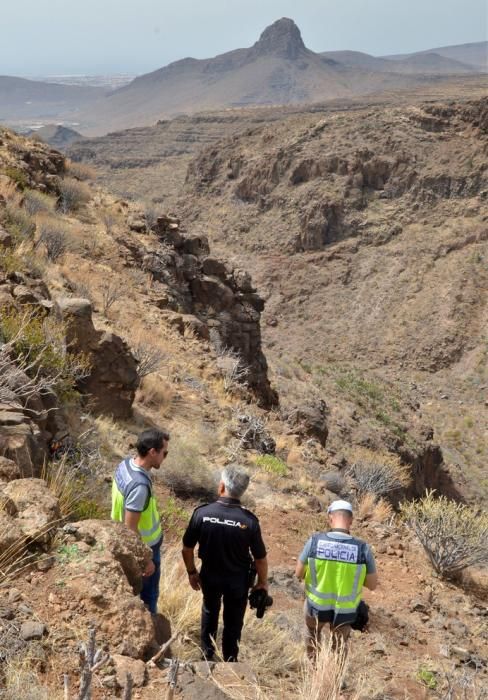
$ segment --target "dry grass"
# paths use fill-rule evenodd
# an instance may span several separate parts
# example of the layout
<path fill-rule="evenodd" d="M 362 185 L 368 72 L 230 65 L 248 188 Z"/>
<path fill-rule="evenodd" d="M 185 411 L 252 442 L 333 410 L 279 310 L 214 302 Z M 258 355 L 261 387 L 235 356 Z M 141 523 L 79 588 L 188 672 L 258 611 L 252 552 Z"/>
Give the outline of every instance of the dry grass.
<path fill-rule="evenodd" d="M 195 660 L 201 658 L 198 648 L 200 629 L 201 594 L 193 591 L 189 585 L 182 560 L 179 546 L 165 550 L 161 575 L 160 594 L 158 605 L 159 612 L 170 620 L 172 633 L 179 632 L 180 636 L 173 646 L 174 655 L 184 660 Z"/>
<path fill-rule="evenodd" d="M 54 213 L 56 206 L 56 200 L 54 197 L 42 192 L 35 190 L 24 190 L 23 205 L 27 212 L 32 216 L 34 216 L 40 213 Z"/>
<path fill-rule="evenodd" d="M 97 177 L 97 172 L 96 168 L 85 163 L 77 162 L 67 159 L 66 164 L 66 170 L 69 176 L 77 180 L 81 181 L 92 180 Z"/>
<path fill-rule="evenodd" d="M 8 179 L 0 178 L 0 195 L 5 199 L 6 203 L 19 207 L 21 203 L 22 199 L 22 194 L 21 194 L 13 181 Z"/>
<path fill-rule="evenodd" d="M 373 493 L 365 493 L 360 499 L 357 504 L 355 511 L 356 517 L 360 520 L 371 520 L 375 522 L 383 523 L 389 521 L 393 516 L 393 509 L 391 505 L 383 499 L 377 499 Z"/>
<path fill-rule="evenodd" d="M 115 461 L 126 456 L 129 450 L 129 444 L 132 436 L 129 433 L 121 424 L 116 422 L 111 418 L 107 416 L 100 416 L 95 419 L 94 424 L 97 431 L 98 441 L 101 453 L 106 459 Z"/>
<path fill-rule="evenodd" d="M 149 408 L 156 409 L 161 417 L 167 417 L 170 411 L 175 395 L 175 391 L 174 387 L 158 374 L 154 374 L 144 377 L 136 394 L 136 400 L 144 406 Z"/>
<path fill-rule="evenodd" d="M 63 695 L 62 691 L 49 686 L 42 680 L 42 676 L 32 667 L 37 663 L 43 660 L 30 656 L 22 656 L 11 660 L 5 664 L 3 669 L 4 677 L 4 688 L 0 693 L 1 700 L 63 700 Z"/>
<path fill-rule="evenodd" d="M 302 664 L 301 677 L 297 689 L 296 698 L 306 700 L 339 700 L 344 697 L 341 691 L 348 665 L 347 653 L 343 647 L 334 650 L 332 646 L 332 639 L 329 638 L 328 644 L 322 644 L 317 656 L 316 665 L 307 660 Z M 355 691 L 352 695 L 348 695 L 348 700 L 358 700 L 361 692 Z"/>
<path fill-rule="evenodd" d="M 190 433 L 186 432 L 185 437 L 181 437 L 176 430 L 170 441 L 169 454 L 161 470 L 161 476 L 165 484 L 178 496 L 182 498 L 196 498 L 207 499 L 215 496 L 218 480 L 217 476 L 202 456 L 199 443 L 200 437 L 197 433 Z"/>

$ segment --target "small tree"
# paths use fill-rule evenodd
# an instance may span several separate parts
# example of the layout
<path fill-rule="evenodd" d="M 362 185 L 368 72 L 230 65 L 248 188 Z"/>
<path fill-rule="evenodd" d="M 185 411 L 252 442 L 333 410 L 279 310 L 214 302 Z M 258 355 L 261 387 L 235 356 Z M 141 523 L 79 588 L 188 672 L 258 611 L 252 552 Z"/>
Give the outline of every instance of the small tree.
<path fill-rule="evenodd" d="M 435 498 L 434 491 L 428 491 L 422 500 L 414 502 L 408 502 L 401 505 L 401 512 L 406 523 L 415 533 L 427 554 L 435 571 L 444 577 L 453 577 L 469 566 L 488 564 L 488 514 L 478 512 L 469 506 L 450 500 L 443 496 Z"/>
<path fill-rule="evenodd" d="M 111 281 L 106 281 L 102 287 L 102 312 L 106 317 L 114 303 L 124 296 L 124 289 L 119 283 Z"/>

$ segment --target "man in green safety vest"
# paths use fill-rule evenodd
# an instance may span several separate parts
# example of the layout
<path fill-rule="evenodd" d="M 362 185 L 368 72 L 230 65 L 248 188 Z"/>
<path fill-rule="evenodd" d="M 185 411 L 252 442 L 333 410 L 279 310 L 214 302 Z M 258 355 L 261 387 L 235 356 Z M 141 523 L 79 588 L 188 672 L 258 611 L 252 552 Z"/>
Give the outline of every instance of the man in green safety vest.
<path fill-rule="evenodd" d="M 159 469 L 168 452 L 169 433 L 156 429 L 149 429 L 139 435 L 135 446 L 137 454 L 134 458 L 128 457 L 119 464 L 114 475 L 112 487 L 112 519 L 123 523 L 131 530 L 140 536 L 141 540 L 152 549 L 152 558 L 142 575 L 143 581 L 140 597 L 151 612 L 156 613 L 159 594 L 160 568 L 161 556 L 160 552 L 163 536 L 159 515 L 150 473 L 152 469 Z"/>
<path fill-rule="evenodd" d="M 349 502 L 342 500 L 336 500 L 328 507 L 330 531 L 314 533 L 308 540 L 298 560 L 295 572 L 296 576 L 305 581 L 305 617 L 307 636 L 307 652 L 310 658 L 315 658 L 320 644 L 321 631 L 326 623 L 330 625 L 334 646 L 341 639 L 345 645 L 350 634 L 351 624 L 355 621 L 363 586 L 373 590 L 377 587 L 376 564 L 371 550 L 368 544 L 350 534 L 353 517 L 353 509 Z"/>

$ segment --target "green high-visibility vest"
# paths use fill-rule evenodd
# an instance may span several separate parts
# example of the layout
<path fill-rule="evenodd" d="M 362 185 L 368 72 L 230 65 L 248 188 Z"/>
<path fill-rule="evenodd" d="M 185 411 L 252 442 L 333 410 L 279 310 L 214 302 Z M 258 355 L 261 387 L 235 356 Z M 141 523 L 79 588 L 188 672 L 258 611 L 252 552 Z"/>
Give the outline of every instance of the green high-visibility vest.
<path fill-rule="evenodd" d="M 353 617 L 361 599 L 361 594 L 366 574 L 365 551 L 366 544 L 362 541 L 353 537 L 342 540 L 329 537 L 327 533 L 316 533 L 312 538 L 312 544 L 308 559 L 305 577 L 306 596 L 314 608 L 320 611 L 333 611 L 335 615 L 349 615 Z"/>
<path fill-rule="evenodd" d="M 148 475 L 131 467 L 130 459 L 126 459 L 117 466 L 112 485 L 112 504 L 111 519 L 120 522 L 124 522 L 125 500 L 133 488 L 142 484 L 148 488 L 148 496 L 138 524 L 138 530 L 143 542 L 152 547 L 160 542 L 163 535 L 156 500 L 153 494 L 152 484 Z"/>

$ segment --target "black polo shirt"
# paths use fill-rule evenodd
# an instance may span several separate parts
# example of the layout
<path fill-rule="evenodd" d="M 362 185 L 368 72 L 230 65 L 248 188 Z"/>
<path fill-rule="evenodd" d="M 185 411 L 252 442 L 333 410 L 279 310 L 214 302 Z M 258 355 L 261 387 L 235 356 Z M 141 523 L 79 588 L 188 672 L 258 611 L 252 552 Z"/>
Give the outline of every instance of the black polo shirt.
<path fill-rule="evenodd" d="M 250 553 L 254 559 L 263 559 L 266 555 L 266 550 L 262 537 L 258 518 L 250 511 L 242 507 L 239 500 L 222 497 L 214 503 L 201 506 L 195 509 L 183 538 L 183 545 L 192 549 L 199 543 L 198 557 L 202 560 L 202 571 L 224 577 L 247 575 L 251 561 Z"/>

